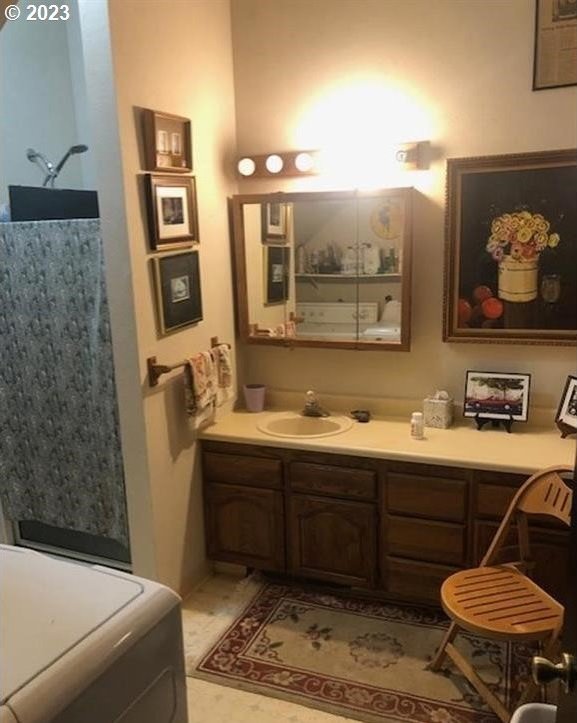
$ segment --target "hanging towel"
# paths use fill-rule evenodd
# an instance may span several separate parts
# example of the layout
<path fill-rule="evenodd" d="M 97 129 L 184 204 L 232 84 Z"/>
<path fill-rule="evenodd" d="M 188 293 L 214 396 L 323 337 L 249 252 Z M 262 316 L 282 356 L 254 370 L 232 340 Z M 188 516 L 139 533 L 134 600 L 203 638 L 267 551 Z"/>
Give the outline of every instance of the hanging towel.
<path fill-rule="evenodd" d="M 232 369 L 231 350 L 227 344 L 219 344 L 211 349 L 211 352 L 216 370 L 217 386 L 216 403 L 219 406 L 233 397 L 232 378 Z"/>
<path fill-rule="evenodd" d="M 217 395 L 217 388 L 218 384 L 216 370 L 211 353 L 207 351 L 198 353 L 188 359 L 185 368 L 185 388 L 186 410 L 187 414 L 194 419 L 194 426 L 198 428 L 205 423 L 211 421 L 214 417 Z"/>

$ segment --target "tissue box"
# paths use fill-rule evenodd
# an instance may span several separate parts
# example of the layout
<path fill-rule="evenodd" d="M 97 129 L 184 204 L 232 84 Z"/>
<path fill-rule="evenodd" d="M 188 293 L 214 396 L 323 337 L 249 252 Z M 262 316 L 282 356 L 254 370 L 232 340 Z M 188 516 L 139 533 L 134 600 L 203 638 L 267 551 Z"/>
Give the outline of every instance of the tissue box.
<path fill-rule="evenodd" d="M 426 427 L 441 428 L 446 428 L 450 427 L 453 421 L 453 413 L 454 403 L 452 398 L 442 399 L 428 397 L 423 400 L 424 423 Z"/>

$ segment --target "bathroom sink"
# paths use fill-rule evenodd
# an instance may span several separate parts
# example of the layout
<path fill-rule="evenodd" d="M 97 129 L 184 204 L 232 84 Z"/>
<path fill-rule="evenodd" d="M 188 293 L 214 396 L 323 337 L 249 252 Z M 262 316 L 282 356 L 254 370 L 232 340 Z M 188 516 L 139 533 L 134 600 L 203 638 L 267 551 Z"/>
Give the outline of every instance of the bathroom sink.
<path fill-rule="evenodd" d="M 510 720 L 510 723 L 554 723 L 557 711 L 557 707 L 553 705 L 540 703 L 529 703 L 521 706 L 515 710 Z"/>
<path fill-rule="evenodd" d="M 257 426 L 259 430 L 272 436 L 290 438 L 314 438 L 332 436 L 343 432 L 351 428 L 353 420 L 343 416 L 315 417 L 307 417 L 295 412 L 280 412 L 271 414 L 264 418 Z"/>

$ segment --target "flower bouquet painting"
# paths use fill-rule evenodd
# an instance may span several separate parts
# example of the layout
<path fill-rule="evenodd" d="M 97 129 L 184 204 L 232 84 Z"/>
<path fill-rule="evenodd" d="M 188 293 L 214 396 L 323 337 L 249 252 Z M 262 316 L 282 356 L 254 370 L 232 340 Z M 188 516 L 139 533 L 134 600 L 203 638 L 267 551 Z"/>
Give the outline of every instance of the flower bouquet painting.
<path fill-rule="evenodd" d="M 445 283 L 445 310 L 444 341 L 499 341 L 515 343 L 577 344 L 577 151 L 554 151 L 554 152 L 448 160 Z"/>

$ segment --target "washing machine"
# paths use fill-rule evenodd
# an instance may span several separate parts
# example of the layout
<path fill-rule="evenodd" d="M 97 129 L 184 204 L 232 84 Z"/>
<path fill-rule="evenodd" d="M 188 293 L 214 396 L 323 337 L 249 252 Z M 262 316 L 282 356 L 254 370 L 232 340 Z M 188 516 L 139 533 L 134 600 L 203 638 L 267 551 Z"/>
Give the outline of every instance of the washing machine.
<path fill-rule="evenodd" d="M 0 545 L 0 723 L 187 723 L 187 717 L 182 628 L 179 597 L 165 586 L 108 568 L 71 561 L 19 547 Z"/>

